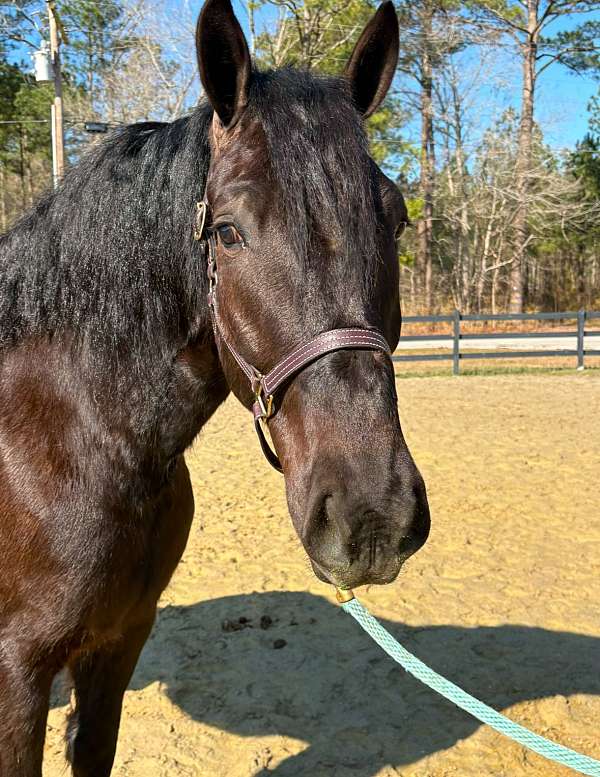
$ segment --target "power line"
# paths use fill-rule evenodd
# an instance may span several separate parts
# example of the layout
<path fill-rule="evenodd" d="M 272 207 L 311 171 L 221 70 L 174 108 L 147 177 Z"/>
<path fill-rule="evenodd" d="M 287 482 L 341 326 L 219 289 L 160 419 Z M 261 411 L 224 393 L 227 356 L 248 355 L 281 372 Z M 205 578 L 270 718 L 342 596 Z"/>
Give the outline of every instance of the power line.
<path fill-rule="evenodd" d="M 398 147 L 417 146 L 419 141 L 407 139 L 408 140 L 394 140 L 382 138 L 381 139 L 375 138 L 371 142 L 376 145 L 393 148 Z M 0 125 L 45 124 L 50 123 L 50 119 L 41 119 L 25 118 L 14 120 L 0 120 Z M 553 154 L 567 153 L 571 154 L 586 154 L 599 155 L 600 151 L 589 149 L 562 148 L 549 151 Z M 91 121 L 97 121 L 91 119 L 87 120 L 83 119 L 66 119 L 65 124 L 72 126 L 82 126 Z M 497 152 L 484 152 L 486 159 L 497 158 L 504 158 L 510 156 L 510 150 L 505 153 Z M 133 125 L 137 122 L 131 122 L 127 123 L 114 121 L 102 121 L 102 123 L 112 128 L 116 128 L 129 125 Z M 484 149 L 478 144 L 463 144 L 463 150 L 472 149 Z M 147 119 L 140 119 L 141 122 Z"/>

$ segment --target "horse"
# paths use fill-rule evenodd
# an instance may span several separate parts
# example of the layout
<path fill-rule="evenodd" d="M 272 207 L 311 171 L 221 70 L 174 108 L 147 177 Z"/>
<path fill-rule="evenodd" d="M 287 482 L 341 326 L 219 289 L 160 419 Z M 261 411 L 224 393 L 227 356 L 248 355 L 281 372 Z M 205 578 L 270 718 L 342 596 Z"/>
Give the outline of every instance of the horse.
<path fill-rule="evenodd" d="M 169 123 L 141 123 L 118 130 L 83 156 L 54 192 L 46 194 L 0 240 L 0 736 L 1 777 L 40 777 L 51 682 L 65 666 L 72 681 L 74 703 L 67 727 L 67 755 L 74 777 L 107 777 L 114 761 L 123 695 L 154 620 L 158 600 L 184 551 L 195 507 L 184 452 L 231 391 L 253 414 L 268 460 L 283 472 L 291 519 L 319 580 L 342 587 L 392 582 L 405 559 L 425 543 L 430 521 L 425 486 L 402 435 L 390 352 L 396 347 L 401 327 L 396 240 L 409 219 L 402 195 L 369 156 L 364 123 L 385 97 L 397 64 L 399 33 L 392 2 L 383 2 L 361 33 L 342 76 L 328 77 L 290 68 L 262 72 L 252 64 L 245 37 L 228 0 L 207 0 L 198 19 L 195 44 L 205 96 L 188 116 Z"/>

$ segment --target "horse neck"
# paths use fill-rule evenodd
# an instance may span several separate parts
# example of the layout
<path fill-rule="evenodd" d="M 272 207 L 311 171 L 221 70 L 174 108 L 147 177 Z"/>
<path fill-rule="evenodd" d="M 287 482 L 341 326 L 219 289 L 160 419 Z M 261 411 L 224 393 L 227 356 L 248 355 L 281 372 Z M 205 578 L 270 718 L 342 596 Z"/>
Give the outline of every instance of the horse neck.
<path fill-rule="evenodd" d="M 88 408 L 108 434 L 123 438 L 138 458 L 154 457 L 161 462 L 181 452 L 228 392 L 215 350 L 206 297 L 206 280 L 202 250 L 193 240 L 194 204 L 202 196 L 207 165 L 206 134 L 209 113 L 205 110 L 188 120 L 145 128 L 129 128 L 89 154 L 70 172 L 58 193 L 44 198 L 0 244 L 0 287 L 23 289 L 19 294 L 5 294 L 0 303 L 0 339 L 11 333 L 0 347 L 29 355 L 41 374 L 44 360 L 56 363 L 56 393 L 61 393 L 59 383 L 72 385 L 72 401 Z"/>

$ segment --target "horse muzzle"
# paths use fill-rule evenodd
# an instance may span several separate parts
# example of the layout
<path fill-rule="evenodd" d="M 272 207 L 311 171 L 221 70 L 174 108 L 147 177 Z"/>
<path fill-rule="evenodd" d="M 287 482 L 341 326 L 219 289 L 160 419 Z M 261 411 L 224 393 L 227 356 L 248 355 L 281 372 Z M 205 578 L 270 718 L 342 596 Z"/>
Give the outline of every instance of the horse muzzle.
<path fill-rule="evenodd" d="M 345 588 L 369 584 L 386 584 L 395 581 L 404 562 L 425 544 L 429 531 L 430 515 L 423 483 L 415 467 L 413 483 L 391 499 L 377 501 L 372 495 L 349 493 L 346 488 L 336 493 L 330 490 L 313 498 L 308 509 L 301 537 L 315 573 L 320 580 Z"/>

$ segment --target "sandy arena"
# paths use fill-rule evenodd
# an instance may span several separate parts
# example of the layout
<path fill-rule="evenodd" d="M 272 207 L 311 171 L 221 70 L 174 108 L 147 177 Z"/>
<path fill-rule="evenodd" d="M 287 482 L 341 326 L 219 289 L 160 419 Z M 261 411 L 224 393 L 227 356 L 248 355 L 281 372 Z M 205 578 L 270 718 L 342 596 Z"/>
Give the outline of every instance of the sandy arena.
<path fill-rule="evenodd" d="M 113 775 L 121 777 L 507 777 L 573 775 L 502 738 L 402 673 L 334 602 L 333 591 L 314 577 L 287 514 L 282 478 L 262 459 L 248 413 L 231 398 L 205 429 L 188 457 L 196 494 L 196 516 L 185 556 L 162 600 L 156 624 L 127 693 Z M 399 379 L 400 412 L 405 436 L 426 481 L 432 513 L 432 531 L 426 547 L 408 562 L 395 584 L 358 591 L 363 600 L 410 650 L 443 674 L 529 728 L 600 759 L 600 373 Z M 59 681 L 54 691 L 46 744 L 45 777 L 66 777 L 63 737 L 68 694 Z"/>

